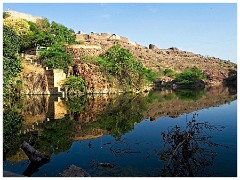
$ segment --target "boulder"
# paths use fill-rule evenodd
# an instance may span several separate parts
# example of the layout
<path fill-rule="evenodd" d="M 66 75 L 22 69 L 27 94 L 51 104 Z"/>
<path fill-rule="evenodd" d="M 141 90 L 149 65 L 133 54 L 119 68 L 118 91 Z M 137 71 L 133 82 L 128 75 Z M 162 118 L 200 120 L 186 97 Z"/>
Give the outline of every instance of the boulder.
<path fill-rule="evenodd" d="M 67 169 L 62 172 L 61 175 L 63 177 L 90 177 L 90 175 L 83 169 L 74 165 L 70 165 Z"/>

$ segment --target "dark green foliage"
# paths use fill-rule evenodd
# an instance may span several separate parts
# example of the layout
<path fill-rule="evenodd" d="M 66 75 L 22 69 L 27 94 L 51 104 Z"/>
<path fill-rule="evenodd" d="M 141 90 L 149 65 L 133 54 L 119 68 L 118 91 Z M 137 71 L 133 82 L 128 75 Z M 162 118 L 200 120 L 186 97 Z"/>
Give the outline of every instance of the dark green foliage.
<path fill-rule="evenodd" d="M 175 79 L 178 84 L 183 85 L 193 85 L 200 81 L 201 80 L 206 78 L 204 73 L 198 68 L 197 67 L 193 67 L 193 68 L 187 70 L 179 74 L 177 74 Z"/>
<path fill-rule="evenodd" d="M 50 33 L 44 31 L 40 31 L 40 33 L 39 31 L 36 37 L 36 41 L 35 39 L 37 45 L 48 47 L 50 47 L 54 42 L 54 35 Z"/>
<path fill-rule="evenodd" d="M 21 70 L 22 69 L 21 62 L 17 54 L 20 47 L 19 37 L 18 37 L 14 31 L 9 28 L 4 26 L 3 29 L 3 86 L 6 87 L 14 77 L 16 77 Z"/>
<path fill-rule="evenodd" d="M 48 49 L 44 51 L 40 52 L 40 59 L 44 62 L 46 66 L 53 68 L 57 68 L 62 69 L 66 71 L 68 67 L 72 62 L 72 56 L 68 53 L 67 52 L 64 46 L 65 45 L 59 44 L 54 44 Z"/>
<path fill-rule="evenodd" d="M 75 76 L 71 76 L 67 78 L 65 83 L 64 86 L 67 90 L 67 93 L 70 94 L 83 94 L 81 93 L 85 92 L 86 89 L 85 84 L 85 80 L 84 80 L 80 77 Z"/>
<path fill-rule="evenodd" d="M 3 113 L 3 138 L 4 150 L 7 151 L 8 151 L 8 155 L 15 154 L 16 152 L 20 147 L 22 142 L 21 140 L 20 131 L 22 127 L 22 124 L 24 120 L 17 112 L 12 110 L 13 109 L 8 109 L 10 110 L 5 110 Z"/>
<path fill-rule="evenodd" d="M 165 76 L 172 77 L 176 74 L 175 73 L 172 69 L 165 69 L 163 73 L 164 73 Z"/>
<path fill-rule="evenodd" d="M 20 47 L 20 39 L 12 29 L 6 26 L 3 26 L 3 56 L 9 58 L 16 58 Z"/>

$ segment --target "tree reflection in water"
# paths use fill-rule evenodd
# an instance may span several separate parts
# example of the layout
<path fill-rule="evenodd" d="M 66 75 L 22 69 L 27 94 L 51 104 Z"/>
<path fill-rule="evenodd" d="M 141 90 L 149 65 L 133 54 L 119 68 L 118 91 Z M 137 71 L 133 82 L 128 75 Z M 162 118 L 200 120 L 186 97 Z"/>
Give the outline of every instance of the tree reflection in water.
<path fill-rule="evenodd" d="M 182 130 L 178 125 L 172 128 L 166 132 L 162 132 L 162 136 L 164 144 L 164 149 L 161 153 L 159 158 L 164 161 L 165 161 L 164 166 L 161 172 L 161 176 L 166 176 L 185 177 L 187 176 L 191 177 L 196 176 L 201 176 L 207 166 L 212 166 L 215 158 L 216 154 L 213 149 L 215 147 L 222 146 L 227 148 L 227 146 L 222 145 L 212 142 L 212 136 L 210 135 L 210 131 L 222 131 L 223 126 L 217 126 L 211 125 L 207 122 L 197 122 L 196 117 L 199 116 L 195 113 L 192 118 L 192 120 L 186 122 L 186 127 Z"/>

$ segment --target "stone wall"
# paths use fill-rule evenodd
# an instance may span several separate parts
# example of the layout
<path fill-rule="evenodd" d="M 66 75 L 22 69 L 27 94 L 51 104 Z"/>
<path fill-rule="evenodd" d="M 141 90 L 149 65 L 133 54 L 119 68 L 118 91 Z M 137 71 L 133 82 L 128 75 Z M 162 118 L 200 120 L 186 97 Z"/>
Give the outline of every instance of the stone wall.
<path fill-rule="evenodd" d="M 102 48 L 100 46 L 92 45 L 93 46 L 89 45 L 68 45 L 66 48 L 68 52 L 72 54 L 75 61 L 76 60 L 80 60 L 82 57 L 87 56 L 97 56 L 102 53 Z"/>
<path fill-rule="evenodd" d="M 95 41 L 112 40 L 118 40 L 123 42 L 127 42 L 129 41 L 128 38 L 120 36 L 115 34 L 103 33 L 93 33 L 89 34 L 76 34 L 76 41 L 80 42 L 83 41 L 81 42 Z"/>
<path fill-rule="evenodd" d="M 4 11 L 10 15 L 10 17 L 15 18 L 19 18 L 24 19 L 28 21 L 32 21 L 32 22 L 36 23 L 37 18 L 38 19 L 42 19 L 42 17 L 39 17 L 33 16 L 29 14 L 24 13 L 11 10 L 6 10 L 8 11 Z"/>

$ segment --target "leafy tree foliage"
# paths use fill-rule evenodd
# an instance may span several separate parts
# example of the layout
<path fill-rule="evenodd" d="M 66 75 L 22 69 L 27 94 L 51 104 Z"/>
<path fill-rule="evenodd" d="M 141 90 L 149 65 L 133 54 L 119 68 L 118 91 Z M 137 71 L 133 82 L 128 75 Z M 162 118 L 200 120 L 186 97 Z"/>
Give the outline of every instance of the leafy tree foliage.
<path fill-rule="evenodd" d="M 20 47 L 20 43 L 19 38 L 16 34 L 11 28 L 4 26 L 3 27 L 3 81 L 4 87 L 8 84 L 11 79 L 17 76 L 17 74 L 21 71 L 22 67 L 17 53 Z"/>
<path fill-rule="evenodd" d="M 68 66 L 72 63 L 72 56 L 68 53 L 67 52 L 64 46 L 65 45 L 59 44 L 55 44 L 50 47 L 50 48 L 46 50 L 41 52 L 40 55 L 40 59 L 49 67 L 53 68 L 57 68 L 62 69 L 66 71 Z"/>
<path fill-rule="evenodd" d="M 36 26 L 38 30 L 38 31 L 42 31 L 49 32 L 51 31 L 51 25 L 48 19 L 46 18 L 40 18 L 42 19 L 37 19 L 36 22 Z"/>
<path fill-rule="evenodd" d="M 75 34 L 73 30 L 69 29 L 66 27 L 53 21 L 51 24 L 51 33 L 54 34 L 55 38 L 54 36 L 54 41 L 59 42 L 64 42 L 68 44 L 72 44 L 75 43 L 75 38 L 76 40 Z"/>
<path fill-rule="evenodd" d="M 85 80 L 84 80 L 80 77 L 75 76 L 71 76 L 67 78 L 65 83 L 64 86 L 67 90 L 68 94 L 80 94 L 84 92 L 85 92 L 86 89 L 85 84 Z"/>

